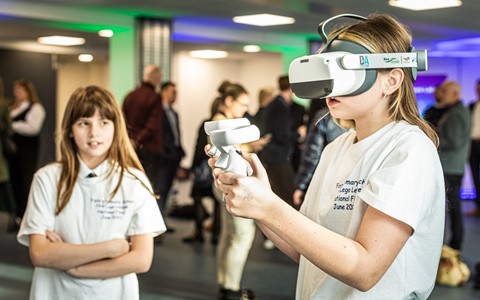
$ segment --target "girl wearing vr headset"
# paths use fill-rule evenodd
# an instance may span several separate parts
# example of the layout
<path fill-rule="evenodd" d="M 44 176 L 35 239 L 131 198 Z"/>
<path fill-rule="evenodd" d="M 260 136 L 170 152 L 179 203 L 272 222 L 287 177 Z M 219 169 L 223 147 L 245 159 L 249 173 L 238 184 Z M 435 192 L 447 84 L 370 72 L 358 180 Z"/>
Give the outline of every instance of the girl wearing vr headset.
<path fill-rule="evenodd" d="M 266 173 L 256 155 L 242 154 L 254 170 L 253 176 L 247 177 L 224 172 L 214 168 L 215 183 L 223 191 L 227 209 L 234 215 L 253 219 L 267 236 L 283 252 L 299 263 L 296 299 L 426 299 L 433 289 L 443 240 L 445 207 L 443 175 L 436 147 L 438 139 L 435 133 L 420 117 L 413 88 L 414 77 L 410 68 L 376 69 L 376 78 L 368 90 L 355 95 L 327 97 L 327 103 L 331 114 L 343 127 L 354 128 L 339 137 L 325 148 L 318 166 L 305 196 L 305 200 L 299 212 L 288 205 L 271 191 Z M 362 46 L 372 53 L 394 53 L 409 52 L 411 48 L 411 37 L 405 27 L 392 16 L 374 13 L 369 18 L 336 30 L 332 35 L 339 41 L 349 41 Z M 215 159 L 210 159 L 212 167 Z"/>

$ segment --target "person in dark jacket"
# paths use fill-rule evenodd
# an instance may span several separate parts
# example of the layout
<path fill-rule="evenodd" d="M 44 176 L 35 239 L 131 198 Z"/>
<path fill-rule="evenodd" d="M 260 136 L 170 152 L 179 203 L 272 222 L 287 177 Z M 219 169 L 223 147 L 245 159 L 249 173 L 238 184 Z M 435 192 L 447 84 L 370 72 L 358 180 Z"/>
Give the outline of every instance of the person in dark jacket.
<path fill-rule="evenodd" d="M 439 154 L 442 167 L 444 173 L 446 196 L 448 200 L 448 211 L 450 218 L 450 222 L 451 236 L 448 245 L 457 250 L 461 250 L 463 240 L 464 230 L 463 219 L 460 200 L 460 192 L 465 164 L 468 158 L 470 143 L 471 117 L 469 112 L 460 99 L 461 89 L 459 83 L 452 81 L 447 81 L 442 84 L 441 88 L 440 101 L 447 109 L 438 122 L 436 129 L 440 141 L 439 148 Z"/>
<path fill-rule="evenodd" d="M 320 105 L 311 121 L 307 137 L 305 142 L 305 146 L 300 163 L 299 168 L 296 174 L 294 183 L 295 189 L 293 196 L 293 204 L 299 207 L 303 201 L 304 195 L 309 185 L 318 164 L 322 153 L 325 146 L 346 131 L 346 130 L 335 123 L 330 115 L 324 99 L 311 100 L 320 103 Z"/>
<path fill-rule="evenodd" d="M 474 217 L 480 217 L 480 104 L 480 79 L 477 82 L 477 100 L 471 103 L 469 107 L 470 107 L 472 119 L 471 144 L 471 148 L 470 153 L 469 162 L 472 174 L 472 179 L 475 187 L 476 193 L 475 204 L 475 208 L 467 213 L 467 216 Z"/>
<path fill-rule="evenodd" d="M 216 200 L 212 190 L 213 180 L 211 169 L 208 165 L 208 157 L 205 153 L 204 148 L 208 143 L 208 137 L 204 129 L 204 123 L 207 121 L 211 121 L 211 117 L 201 122 L 198 131 L 194 155 L 190 171 L 194 174 L 193 184 L 190 195 L 194 201 L 194 216 L 195 228 L 193 234 L 181 239 L 185 243 L 204 243 L 204 221 L 207 217 L 208 213 L 202 202 L 203 198 L 207 197 L 213 199 L 214 205 L 211 243 L 215 245 L 217 244 L 220 231 L 220 202 Z M 212 108 L 212 117 L 216 112 L 214 113 Z"/>
<path fill-rule="evenodd" d="M 160 166 L 157 170 L 159 178 L 159 189 L 161 209 L 164 209 L 174 180 L 177 175 L 177 171 L 180 172 L 180 163 L 185 154 L 181 142 L 181 134 L 179 124 L 179 117 L 177 112 L 172 108 L 176 100 L 176 94 L 177 92 L 175 83 L 169 81 L 164 83 L 161 85 L 160 94 L 163 107 L 162 124 L 162 129 L 163 133 L 162 142 L 163 146 L 160 164 Z"/>
<path fill-rule="evenodd" d="M 294 172 L 292 162 L 293 148 L 299 136 L 299 135 L 293 128 L 290 107 L 292 103 L 292 94 L 288 76 L 280 76 L 278 80 L 280 92 L 270 104 L 265 109 L 261 123 L 263 124 L 265 130 L 265 134 L 271 134 L 271 139 L 269 144 L 267 144 L 260 154 L 260 158 L 269 176 L 270 183 L 273 191 L 289 204 L 293 205 L 292 201 Z"/>
<path fill-rule="evenodd" d="M 154 189 L 155 194 L 160 195 L 159 187 L 160 188 L 159 176 L 157 171 L 160 166 L 163 147 L 163 137 L 162 122 L 163 110 L 160 95 L 155 91 L 162 79 L 161 69 L 157 66 L 153 65 L 147 65 L 144 70 L 142 83 L 134 90 L 127 95 L 123 104 L 123 108 L 129 136 L 145 171 Z"/>

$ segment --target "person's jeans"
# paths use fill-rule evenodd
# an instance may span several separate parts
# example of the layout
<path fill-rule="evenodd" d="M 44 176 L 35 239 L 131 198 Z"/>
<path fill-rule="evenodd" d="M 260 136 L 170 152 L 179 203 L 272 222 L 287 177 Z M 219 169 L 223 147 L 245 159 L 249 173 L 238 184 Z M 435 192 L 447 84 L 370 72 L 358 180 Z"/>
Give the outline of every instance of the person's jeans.
<path fill-rule="evenodd" d="M 241 285 L 241 279 L 246 261 L 254 240 L 256 227 L 255 222 L 251 219 L 235 217 L 228 212 L 225 206 L 221 204 L 221 226 L 219 242 L 217 246 L 217 281 L 220 287 L 227 289 L 236 291 L 240 289 Z M 221 193 L 218 189 L 214 188 L 215 196 L 221 199 Z"/>
<path fill-rule="evenodd" d="M 449 243 L 451 247 L 457 250 L 461 250 L 463 239 L 464 234 L 463 217 L 461 208 L 460 195 L 460 188 L 462 184 L 462 179 L 463 175 L 448 175 L 444 175 L 445 182 L 445 186 L 447 201 L 447 207 L 450 218 L 451 237 Z"/>

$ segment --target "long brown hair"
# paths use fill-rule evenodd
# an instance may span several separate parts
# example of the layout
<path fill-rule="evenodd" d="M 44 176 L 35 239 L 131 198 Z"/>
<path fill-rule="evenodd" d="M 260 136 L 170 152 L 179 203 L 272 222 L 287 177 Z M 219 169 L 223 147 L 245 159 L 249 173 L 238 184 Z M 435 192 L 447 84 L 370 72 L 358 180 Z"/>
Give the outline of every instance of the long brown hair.
<path fill-rule="evenodd" d="M 125 170 L 139 180 L 141 180 L 131 172 L 130 168 L 138 169 L 144 172 L 141 164 L 128 137 L 125 123 L 121 109 L 111 93 L 101 87 L 95 86 L 88 86 L 84 88 L 78 88 L 71 96 L 67 104 L 62 121 L 60 137 L 60 157 L 59 162 L 62 167 L 60 178 L 58 183 L 56 213 L 58 215 L 65 207 L 68 203 L 72 194 L 75 183 L 77 179 L 80 167 L 80 163 L 77 153 L 77 147 L 72 137 L 72 126 L 80 118 L 93 116 L 97 110 L 103 117 L 112 121 L 114 125 L 114 137 L 106 159 L 111 162 L 111 166 L 108 172 L 109 175 L 115 171 L 119 171 L 119 180 L 115 188 L 111 194 L 112 198 L 120 188 Z M 144 186 L 151 192 L 150 188 L 145 183 L 141 181 Z"/>
<path fill-rule="evenodd" d="M 412 38 L 410 33 L 407 28 L 394 17 L 386 14 L 376 13 L 369 16 L 367 20 L 363 20 L 347 28 L 344 32 L 339 35 L 339 39 L 353 41 L 363 46 L 373 53 L 383 53 L 406 52 L 410 52 Z M 413 78 L 410 68 L 402 68 L 405 75 L 400 87 L 389 97 L 389 114 L 392 120 L 397 121 L 403 120 L 410 124 L 418 126 L 433 142 L 437 147 L 439 143 L 438 137 L 434 130 L 422 119 L 419 113 L 416 98 L 413 87 Z M 337 120 L 343 127 L 350 128 L 355 128 L 354 120 Z M 343 28 L 338 28 L 330 34 L 333 35 Z M 390 71 L 385 69 L 378 72 L 385 72 Z"/>
<path fill-rule="evenodd" d="M 39 98 L 36 90 L 34 85 L 32 81 L 27 79 L 19 79 L 15 81 L 14 81 L 13 85 L 15 86 L 19 86 L 25 89 L 28 95 L 28 101 L 33 104 L 34 103 L 39 103 L 41 102 Z"/>

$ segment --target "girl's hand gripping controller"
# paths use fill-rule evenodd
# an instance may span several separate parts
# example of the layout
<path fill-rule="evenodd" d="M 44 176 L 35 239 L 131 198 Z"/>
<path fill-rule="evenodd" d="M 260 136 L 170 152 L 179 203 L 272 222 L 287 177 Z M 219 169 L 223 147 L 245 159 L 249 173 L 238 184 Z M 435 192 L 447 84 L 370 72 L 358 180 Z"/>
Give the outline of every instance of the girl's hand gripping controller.
<path fill-rule="evenodd" d="M 213 121 L 205 122 L 204 127 L 205 131 L 210 137 L 212 147 L 207 153 L 213 157 L 218 157 L 218 161 L 214 165 L 224 171 L 232 172 L 241 175 L 248 176 L 252 174 L 252 170 L 249 164 L 236 150 L 234 145 L 251 142 L 260 139 L 260 131 L 255 125 L 251 125 L 247 118 L 239 118 L 237 119 L 230 119 L 218 121 Z"/>

